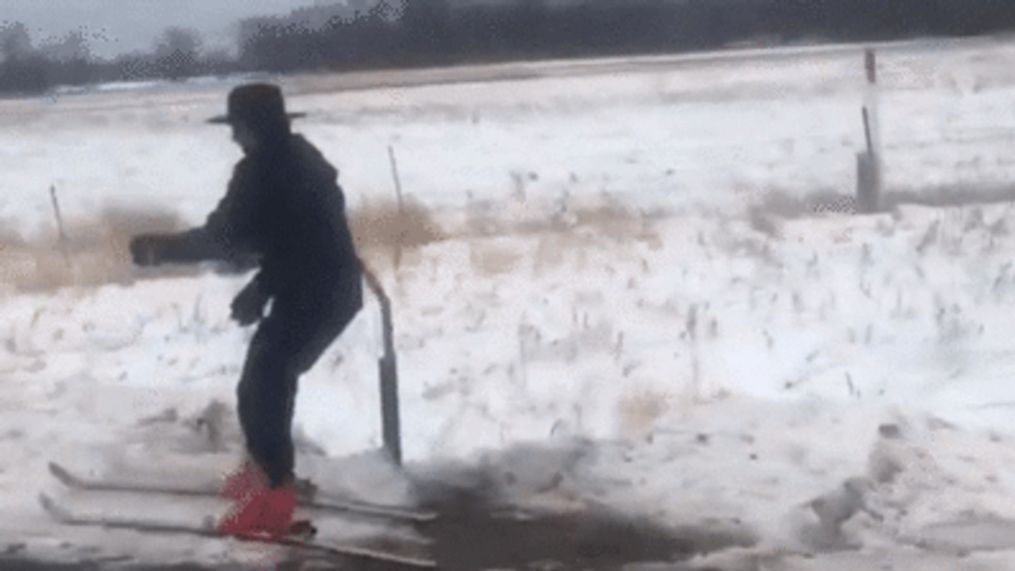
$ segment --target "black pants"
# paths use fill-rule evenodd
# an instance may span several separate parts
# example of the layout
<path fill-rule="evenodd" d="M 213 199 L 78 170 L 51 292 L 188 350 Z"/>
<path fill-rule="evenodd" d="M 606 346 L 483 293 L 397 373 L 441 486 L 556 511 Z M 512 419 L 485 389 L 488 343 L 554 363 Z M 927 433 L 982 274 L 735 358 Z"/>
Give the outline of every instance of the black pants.
<path fill-rule="evenodd" d="M 299 377 L 313 366 L 327 348 L 341 333 L 362 307 L 361 277 L 347 276 L 344 284 L 326 293 L 279 296 L 273 302 L 270 314 L 263 319 L 252 340 L 237 390 L 239 419 L 244 433 L 249 454 L 266 473 L 273 488 L 281 485 L 294 474 L 294 450 L 291 433 L 294 406 Z"/>

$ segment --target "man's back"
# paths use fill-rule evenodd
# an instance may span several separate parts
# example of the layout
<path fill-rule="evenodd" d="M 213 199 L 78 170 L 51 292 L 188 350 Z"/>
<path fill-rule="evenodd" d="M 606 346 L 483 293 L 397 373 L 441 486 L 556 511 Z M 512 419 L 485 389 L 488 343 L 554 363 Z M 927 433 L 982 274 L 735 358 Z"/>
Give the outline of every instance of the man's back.
<path fill-rule="evenodd" d="M 345 216 L 345 198 L 337 182 L 337 172 L 316 148 L 299 135 L 291 135 L 284 141 L 262 148 L 246 157 L 237 164 L 226 196 L 207 220 L 206 229 L 214 239 L 221 242 L 229 251 L 256 254 L 260 259 L 263 281 L 269 291 L 278 295 L 333 287 L 341 277 L 359 273 L 358 260 Z"/>

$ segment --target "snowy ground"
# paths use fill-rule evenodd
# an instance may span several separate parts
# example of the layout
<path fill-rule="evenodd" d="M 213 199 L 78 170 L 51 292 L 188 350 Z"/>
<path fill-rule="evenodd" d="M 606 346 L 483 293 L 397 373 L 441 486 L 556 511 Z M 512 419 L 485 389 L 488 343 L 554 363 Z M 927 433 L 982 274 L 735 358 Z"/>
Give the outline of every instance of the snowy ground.
<path fill-rule="evenodd" d="M 1015 420 L 1015 351 L 1008 340 L 1015 293 L 1015 210 L 1007 203 L 936 208 L 904 206 L 876 216 L 779 217 L 765 199 L 853 192 L 856 154 L 861 148 L 862 56 L 857 48 L 746 58 L 661 58 L 592 64 L 532 66 L 524 79 L 335 91 L 333 78 L 296 78 L 287 84 L 291 108 L 311 112 L 300 128 L 336 162 L 357 218 L 393 194 L 387 148 L 395 147 L 403 186 L 445 236 L 407 250 L 397 272 L 385 244 L 390 228 L 358 226 L 365 253 L 394 298 L 406 458 L 413 477 L 480 486 L 499 503 L 550 512 L 602 509 L 713 539 L 705 554 L 684 561 L 631 564 L 630 569 L 814 570 L 863 569 L 1015 570 Z M 0 102 L 2 300 L 0 318 L 0 554 L 44 560 L 265 565 L 283 555 L 225 541 L 187 541 L 56 527 L 37 507 L 40 490 L 85 509 L 191 519 L 220 508 L 112 498 L 105 505 L 66 493 L 45 472 L 52 458 L 100 474 L 194 482 L 213 479 L 234 462 L 240 443 L 232 417 L 234 385 L 249 334 L 228 321 L 228 303 L 246 276 L 132 271 L 122 255 L 123 237 L 138 228 L 197 224 L 219 198 L 237 154 L 224 132 L 199 121 L 220 111 L 227 85 L 205 84 Z M 1006 189 L 1015 169 L 1015 43 L 976 42 L 887 48 L 881 52 L 886 182 L 895 192 L 991 194 Z M 379 328 L 373 302 L 303 382 L 297 411 L 301 472 L 327 488 L 394 502 L 414 500 L 411 484 L 371 451 L 379 445 L 376 380 Z M 73 241 L 73 270 L 54 249 L 49 184 L 56 185 Z M 326 534 L 348 539 L 393 532 L 374 524 L 325 520 Z"/>

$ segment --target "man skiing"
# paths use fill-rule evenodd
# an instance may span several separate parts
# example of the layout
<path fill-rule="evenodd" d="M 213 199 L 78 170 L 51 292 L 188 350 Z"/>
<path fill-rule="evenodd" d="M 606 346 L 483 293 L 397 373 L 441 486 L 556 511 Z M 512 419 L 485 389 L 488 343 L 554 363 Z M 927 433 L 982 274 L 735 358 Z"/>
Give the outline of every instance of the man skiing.
<path fill-rule="evenodd" d="M 361 268 L 344 213 L 344 197 L 337 181 L 337 172 L 315 147 L 301 136 L 290 132 L 290 120 L 301 115 L 286 113 L 280 88 L 269 84 L 251 84 L 234 88 L 228 96 L 227 113 L 208 122 L 228 124 L 244 155 L 235 167 L 225 196 L 202 226 L 176 235 L 136 235 L 129 244 L 134 262 L 143 266 L 256 257 L 261 269 L 232 302 L 232 317 L 244 326 L 261 321 L 252 339 L 237 390 L 239 418 L 250 458 L 226 479 L 221 493 L 235 502 L 218 524 L 221 532 L 236 535 L 265 533 L 277 537 L 288 534 L 296 502 L 294 486 L 294 452 L 291 429 L 298 378 L 310 368 L 362 307 Z M 270 300 L 270 313 L 261 319 Z"/>

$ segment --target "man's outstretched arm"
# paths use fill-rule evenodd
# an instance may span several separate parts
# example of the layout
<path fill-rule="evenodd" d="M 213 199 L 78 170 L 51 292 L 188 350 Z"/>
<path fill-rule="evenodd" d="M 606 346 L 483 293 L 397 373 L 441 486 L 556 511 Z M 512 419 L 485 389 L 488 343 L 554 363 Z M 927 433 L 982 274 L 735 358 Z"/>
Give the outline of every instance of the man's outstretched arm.
<path fill-rule="evenodd" d="M 253 208 L 252 199 L 256 198 L 256 189 L 251 188 L 252 178 L 242 165 L 237 167 L 226 195 L 208 217 L 204 225 L 181 233 L 167 234 L 144 234 L 133 237 L 130 243 L 130 251 L 135 265 L 150 266 L 168 263 L 195 263 L 205 261 L 219 261 L 238 262 L 251 255 L 249 244 L 253 228 Z"/>
<path fill-rule="evenodd" d="M 130 243 L 130 249 L 134 264 L 142 266 L 153 266 L 168 263 L 195 263 L 204 261 L 219 260 L 227 261 L 233 258 L 229 253 L 204 227 L 177 234 L 147 234 L 135 236 Z"/>

